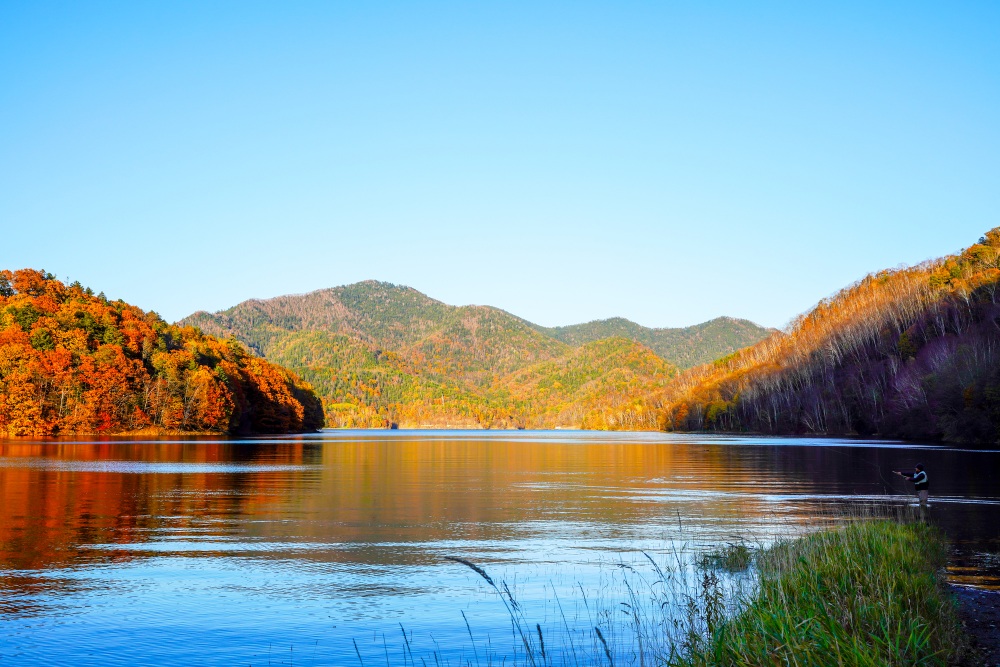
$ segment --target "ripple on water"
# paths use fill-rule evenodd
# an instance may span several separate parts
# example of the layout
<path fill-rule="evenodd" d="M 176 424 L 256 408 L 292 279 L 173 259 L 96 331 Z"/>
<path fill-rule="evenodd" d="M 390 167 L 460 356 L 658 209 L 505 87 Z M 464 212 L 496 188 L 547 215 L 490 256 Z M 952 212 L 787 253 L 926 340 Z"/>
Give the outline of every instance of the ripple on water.
<path fill-rule="evenodd" d="M 925 446 L 848 440 L 583 433 L 327 432 L 312 436 L 247 440 L 136 441 L 0 445 L 0 665 L 114 665 L 357 664 L 354 641 L 368 664 L 404 664 L 401 623 L 419 656 L 440 647 L 452 664 L 461 664 L 471 648 L 463 611 L 480 648 L 511 646 L 510 619 L 493 590 L 473 571 L 444 557 L 465 557 L 511 587 L 529 618 L 551 633 L 572 632 L 593 627 L 592 616 L 623 601 L 622 573 L 652 577 L 646 554 L 663 564 L 680 555 L 739 538 L 779 539 L 827 525 L 842 507 L 909 502 L 908 487 L 886 485 L 889 471 L 924 461 L 933 475 L 930 517 L 953 537 L 952 579 L 988 585 L 1000 577 L 995 529 L 1000 523 L 1000 494 L 994 481 L 998 454 Z"/>

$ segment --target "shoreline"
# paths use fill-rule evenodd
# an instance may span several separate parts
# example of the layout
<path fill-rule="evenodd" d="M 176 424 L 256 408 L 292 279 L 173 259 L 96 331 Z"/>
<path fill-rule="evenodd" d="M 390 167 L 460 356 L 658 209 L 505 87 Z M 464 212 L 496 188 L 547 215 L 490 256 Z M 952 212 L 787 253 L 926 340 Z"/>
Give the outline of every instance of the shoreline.
<path fill-rule="evenodd" d="M 947 546 L 944 535 L 925 524 L 880 519 L 849 524 L 781 543 L 759 552 L 754 559 L 760 577 L 758 587 L 746 600 L 740 612 L 718 624 L 684 656 L 674 663 L 675 667 L 710 667 L 714 665 L 827 664 L 831 654 L 837 654 L 837 664 L 859 666 L 878 664 L 981 665 L 966 628 L 990 627 L 988 617 L 971 612 L 973 596 L 959 597 L 943 577 Z"/>
<path fill-rule="evenodd" d="M 234 439 L 252 437 L 298 435 L 318 433 L 322 430 L 290 431 L 276 433 L 262 432 L 236 433 L 213 431 L 200 431 L 161 429 L 141 429 L 132 431 L 76 431 L 45 436 L 29 435 L 0 435 L 0 440 L 29 443 L 34 442 L 49 442 L 81 437 L 89 437 L 106 439 L 119 438 L 178 436 L 233 438 Z"/>

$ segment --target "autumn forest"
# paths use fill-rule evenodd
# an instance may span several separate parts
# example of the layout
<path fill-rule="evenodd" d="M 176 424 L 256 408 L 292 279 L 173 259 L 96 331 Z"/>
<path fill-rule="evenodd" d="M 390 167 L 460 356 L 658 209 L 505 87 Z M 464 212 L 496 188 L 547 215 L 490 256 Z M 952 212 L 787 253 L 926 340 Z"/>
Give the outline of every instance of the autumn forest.
<path fill-rule="evenodd" d="M 169 325 L 156 315 L 119 301 L 111 301 L 78 284 L 65 285 L 50 274 L 34 270 L 0 271 L 0 432 L 13 436 L 44 436 L 78 433 L 168 432 L 261 433 L 315 430 L 323 425 L 322 408 L 312 389 L 289 371 L 253 355 L 238 343 L 206 336 L 194 328 Z"/>
<path fill-rule="evenodd" d="M 744 320 L 722 318 L 684 329 L 650 329 L 621 318 L 548 329 L 489 306 L 449 306 L 407 287 L 372 281 L 293 296 L 247 301 L 220 313 L 199 312 L 172 326 L 152 313 L 32 269 L 0 272 L 0 432 L 12 436 L 151 432 L 265 433 L 314 430 L 323 427 L 572 428 L 854 435 L 995 444 L 1000 429 L 1000 227 L 960 253 L 915 266 L 874 273 L 821 302 L 782 331 L 767 330 Z"/>
<path fill-rule="evenodd" d="M 748 321 L 722 318 L 684 329 L 649 329 L 621 318 L 557 328 L 542 327 L 497 308 L 486 306 L 450 306 L 406 286 L 370 281 L 303 294 L 248 301 L 216 314 L 198 312 L 181 322 L 218 337 L 238 340 L 259 355 L 290 368 L 307 380 L 323 401 L 328 425 L 341 427 L 556 428 L 628 429 L 642 426 L 621 420 L 617 415 L 631 414 L 646 396 L 665 389 L 680 368 L 712 360 L 766 337 L 771 332 Z"/>

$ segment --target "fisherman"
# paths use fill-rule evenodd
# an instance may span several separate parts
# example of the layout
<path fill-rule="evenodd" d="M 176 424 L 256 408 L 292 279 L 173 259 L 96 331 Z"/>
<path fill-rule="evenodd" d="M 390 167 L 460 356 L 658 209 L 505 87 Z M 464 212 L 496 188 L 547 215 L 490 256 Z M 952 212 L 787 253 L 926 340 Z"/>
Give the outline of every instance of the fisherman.
<path fill-rule="evenodd" d="M 900 471 L 893 471 L 898 475 L 909 481 L 913 482 L 919 501 L 920 507 L 926 507 L 928 500 L 928 493 L 929 487 L 928 476 L 922 463 L 918 463 L 915 467 L 915 471 L 911 474 L 907 474 Z"/>

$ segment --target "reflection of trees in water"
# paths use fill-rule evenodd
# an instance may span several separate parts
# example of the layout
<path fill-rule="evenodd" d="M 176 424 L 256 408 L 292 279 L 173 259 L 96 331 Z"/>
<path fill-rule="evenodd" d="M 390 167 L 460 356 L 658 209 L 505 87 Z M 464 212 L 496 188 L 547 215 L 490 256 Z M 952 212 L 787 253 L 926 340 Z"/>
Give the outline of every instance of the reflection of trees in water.
<path fill-rule="evenodd" d="M 212 537 L 234 542 L 321 545 L 294 553 L 297 559 L 377 565 L 429 564 L 439 558 L 429 544 L 474 540 L 503 550 L 517 541 L 597 539 L 624 545 L 651 526 L 747 526 L 779 520 L 806 523 L 815 517 L 819 500 L 766 498 L 767 494 L 879 494 L 906 490 L 887 487 L 885 471 L 923 461 L 929 466 L 934 495 L 995 494 L 983 466 L 971 471 L 969 461 L 983 453 L 825 446 L 755 446 L 670 442 L 560 442 L 492 437 L 466 439 L 404 436 L 350 440 L 337 436 L 329 440 L 62 444 L 3 444 L 0 453 L 7 459 L 42 458 L 60 463 L 116 461 L 179 465 L 167 472 L 98 472 L 39 465 L 32 461 L 0 467 L 0 566 L 9 570 L 44 570 L 161 555 L 170 538 L 190 538 L 206 546 L 197 556 L 212 555 Z M 974 540 L 999 518 L 997 506 L 937 504 L 932 513 L 957 540 Z M 261 466 L 260 471 L 206 472 L 215 465 Z M 14 592 L 23 585 L 11 579 L 3 585 Z M 200 464 L 191 471 L 181 472 L 183 464 Z"/>
<path fill-rule="evenodd" d="M 21 573 L 4 572 L 0 579 L 0 616 L 31 616 L 43 614 L 58 602 L 58 598 L 54 600 L 46 599 L 54 596 L 66 596 L 80 593 L 85 588 L 80 582 L 68 581 L 39 572 Z"/>
<path fill-rule="evenodd" d="M 247 513 L 256 504 L 261 504 L 276 495 L 268 486 L 275 476 L 294 477 L 304 471 L 223 474 L 211 472 L 139 473 L 64 469 L 29 462 L 0 467 L 0 491 L 5 501 L 0 507 L 0 564 L 4 569 L 34 570 L 134 558 L 134 550 L 78 549 L 90 545 L 133 545 L 162 533 L 213 529 Z M 59 462 L 127 461 L 132 462 L 192 464 L 254 463 L 263 458 L 290 464 L 303 464 L 305 444 L 294 442 L 261 448 L 225 443 L 106 443 L 92 444 L 3 444 L 0 451 L 5 459 L 35 458 Z"/>

